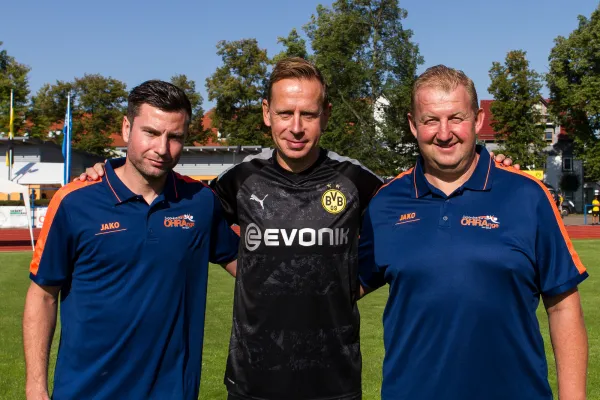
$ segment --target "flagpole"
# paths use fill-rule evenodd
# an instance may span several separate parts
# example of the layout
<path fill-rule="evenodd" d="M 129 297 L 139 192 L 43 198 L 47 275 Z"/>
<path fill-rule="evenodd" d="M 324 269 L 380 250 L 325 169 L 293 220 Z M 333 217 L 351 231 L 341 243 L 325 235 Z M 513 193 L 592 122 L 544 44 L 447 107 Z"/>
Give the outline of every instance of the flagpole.
<path fill-rule="evenodd" d="M 14 160 L 14 149 L 13 144 L 14 132 L 14 118 L 13 99 L 14 101 L 13 89 L 11 89 L 10 94 L 10 100 L 9 123 L 9 129 L 8 156 L 6 161 L 8 168 L 8 180 L 12 180 L 12 171 Z"/>
<path fill-rule="evenodd" d="M 71 148 L 72 126 L 72 116 L 70 98 L 70 93 L 68 93 L 68 102 L 63 131 L 63 144 L 62 149 L 64 160 L 64 168 L 63 185 L 68 184 L 70 179 L 71 155 Z"/>

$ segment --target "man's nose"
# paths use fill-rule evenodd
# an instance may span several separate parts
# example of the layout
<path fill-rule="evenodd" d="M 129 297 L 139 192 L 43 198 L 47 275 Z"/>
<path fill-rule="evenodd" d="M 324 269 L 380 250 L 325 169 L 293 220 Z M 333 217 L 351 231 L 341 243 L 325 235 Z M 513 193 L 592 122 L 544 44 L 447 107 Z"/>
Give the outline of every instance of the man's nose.
<path fill-rule="evenodd" d="M 450 125 L 448 121 L 446 120 L 442 120 L 439 125 L 439 129 L 437 135 L 436 135 L 438 140 L 443 141 L 443 142 L 450 141 L 452 137 L 452 133 Z"/>
<path fill-rule="evenodd" d="M 291 125 L 290 127 L 290 131 L 295 134 L 299 134 L 303 132 L 303 127 L 301 115 L 299 113 L 295 113 L 292 117 Z"/>
<path fill-rule="evenodd" d="M 168 150 L 168 139 L 167 135 L 161 135 L 158 139 L 155 147 L 155 151 L 158 155 L 163 156 L 167 154 Z"/>

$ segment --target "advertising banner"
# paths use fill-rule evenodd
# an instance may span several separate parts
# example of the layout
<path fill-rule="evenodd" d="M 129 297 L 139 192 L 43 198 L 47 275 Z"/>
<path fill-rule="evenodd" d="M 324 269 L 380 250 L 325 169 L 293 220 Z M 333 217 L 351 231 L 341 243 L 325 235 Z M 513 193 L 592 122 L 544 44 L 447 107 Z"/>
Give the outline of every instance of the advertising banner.
<path fill-rule="evenodd" d="M 28 228 L 28 223 L 26 209 L 24 206 L 16 206 L 12 207 L 8 206 L 2 206 L 0 209 L 0 228 Z"/>
<path fill-rule="evenodd" d="M 46 207 L 37 207 L 35 208 L 34 209 L 34 228 L 42 228 L 46 213 L 48 208 Z"/>

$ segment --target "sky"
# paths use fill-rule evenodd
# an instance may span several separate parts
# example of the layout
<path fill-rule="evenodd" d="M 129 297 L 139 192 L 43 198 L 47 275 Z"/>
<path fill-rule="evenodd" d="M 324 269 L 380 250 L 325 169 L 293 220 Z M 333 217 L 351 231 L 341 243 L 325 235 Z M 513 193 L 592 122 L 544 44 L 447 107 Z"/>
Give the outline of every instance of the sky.
<path fill-rule="evenodd" d="M 207 97 L 205 81 L 222 63 L 216 52 L 217 41 L 253 38 L 272 56 L 282 50 L 276 37 L 287 36 L 292 28 L 302 29 L 316 11 L 317 5 L 331 6 L 332 0 L 277 1 L 273 0 L 252 1 L 248 0 L 187 1 L 127 0 L 80 1 L 66 0 L 45 1 L 17 0 L 3 2 L 0 36 L 4 49 L 19 62 L 32 67 L 28 78 L 32 95 L 44 84 L 72 80 L 87 73 L 97 73 L 124 81 L 129 89 L 148 79 L 167 79 L 176 74 L 185 74 L 196 83 L 197 90 L 203 95 L 205 111 L 213 104 Z M 598 0 L 504 0 L 500 1 L 478 0 L 401 0 L 399 5 L 409 13 L 402 25 L 413 32 L 413 41 L 418 44 L 425 62 L 419 69 L 419 73 L 431 65 L 443 64 L 463 70 L 475 83 L 480 99 L 492 99 L 487 90 L 490 83 L 488 73 L 493 61 L 502 62 L 509 50 L 525 49 L 531 67 L 540 73 L 548 72 L 548 56 L 557 35 L 568 36 L 578 25 L 578 15 L 589 17 L 598 6 Z"/>

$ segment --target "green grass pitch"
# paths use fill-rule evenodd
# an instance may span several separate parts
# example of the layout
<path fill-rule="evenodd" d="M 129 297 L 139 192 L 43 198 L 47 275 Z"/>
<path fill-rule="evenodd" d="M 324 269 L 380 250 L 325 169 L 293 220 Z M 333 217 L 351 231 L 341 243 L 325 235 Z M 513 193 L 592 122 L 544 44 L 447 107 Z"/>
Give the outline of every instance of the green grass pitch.
<path fill-rule="evenodd" d="M 0 253 L 0 399 L 24 399 L 24 366 L 21 333 L 21 322 L 24 298 L 29 283 L 28 274 L 28 265 L 31 258 L 31 252 Z M 214 266 L 210 270 L 201 391 L 201 399 L 226 399 L 223 380 L 231 322 L 233 280 L 220 267 Z M 600 399 L 600 281 L 595 272 L 600 266 L 600 240 L 576 240 L 575 246 L 584 264 L 590 273 L 590 277 L 580 287 L 590 345 L 590 354 L 588 384 L 588 399 Z M 383 358 L 382 329 L 381 319 L 388 291 L 382 288 L 359 302 L 361 313 L 361 343 L 363 354 L 363 391 L 365 400 L 379 399 L 379 389 L 381 382 L 381 363 Z M 549 379 L 556 394 L 556 383 L 554 363 L 549 339 L 546 314 L 541 307 L 538 312 L 549 361 Z M 53 346 L 50 377 L 56 355 L 56 346 Z M 54 343 L 58 340 L 56 335 Z"/>

